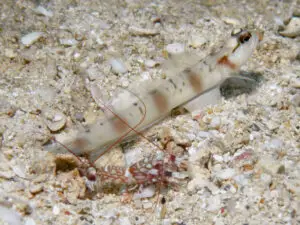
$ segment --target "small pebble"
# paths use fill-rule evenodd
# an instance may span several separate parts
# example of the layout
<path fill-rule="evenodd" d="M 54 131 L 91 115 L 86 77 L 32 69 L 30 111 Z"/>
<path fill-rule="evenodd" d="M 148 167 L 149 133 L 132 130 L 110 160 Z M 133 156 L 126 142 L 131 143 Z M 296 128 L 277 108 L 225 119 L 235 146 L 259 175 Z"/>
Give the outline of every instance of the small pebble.
<path fill-rule="evenodd" d="M 159 64 L 153 60 L 146 60 L 145 62 L 145 66 L 149 68 L 152 68 L 156 66 L 157 65 Z"/>
<path fill-rule="evenodd" d="M 44 8 L 45 7 L 39 6 L 35 9 L 34 10 L 38 15 L 42 15 L 47 17 L 51 17 L 53 16 L 53 12 Z"/>
<path fill-rule="evenodd" d="M 25 179 L 26 177 L 26 175 L 24 171 L 25 171 L 25 168 L 20 165 L 16 166 L 14 166 L 12 167 L 13 171 L 17 176 Z"/>
<path fill-rule="evenodd" d="M 194 48 L 198 48 L 204 45 L 207 41 L 205 38 L 197 35 L 194 35 L 193 37 L 192 35 L 189 41 L 189 46 L 193 47 Z"/>
<path fill-rule="evenodd" d="M 121 59 L 117 58 L 113 58 L 109 60 L 110 65 L 111 64 L 113 72 L 117 74 L 123 74 L 127 72 L 128 70 L 126 66 Z"/>
<path fill-rule="evenodd" d="M 53 209 L 52 211 L 54 215 L 58 215 L 60 213 L 60 209 L 59 206 L 55 205 L 54 204 Z"/>
<path fill-rule="evenodd" d="M 132 224 L 129 219 L 128 217 L 123 217 L 119 218 L 119 224 L 122 225 L 131 225 Z"/>
<path fill-rule="evenodd" d="M 0 116 L 3 115 L 9 115 L 7 116 L 12 117 L 14 116 L 16 112 L 16 108 L 10 104 L 10 103 L 5 100 L 1 98 L 0 99 Z"/>
<path fill-rule="evenodd" d="M 291 103 L 296 107 L 300 107 L 300 94 L 297 94 L 293 96 L 291 100 Z"/>
<path fill-rule="evenodd" d="M 30 218 L 27 218 L 25 224 L 23 225 L 36 225 L 36 221 L 35 223 L 34 219 Z"/>
<path fill-rule="evenodd" d="M 204 131 L 199 131 L 198 133 L 198 137 L 205 138 L 210 138 L 208 137 L 212 136 L 210 132 Z"/>
<path fill-rule="evenodd" d="M 274 138 L 270 140 L 267 144 L 269 149 L 278 150 L 282 148 L 283 146 L 283 142 L 281 140 Z"/>
<path fill-rule="evenodd" d="M 34 32 L 30 33 L 26 35 L 21 38 L 21 43 L 26 46 L 30 46 L 31 45 L 35 42 L 39 40 L 44 34 L 43 32 Z"/>
<path fill-rule="evenodd" d="M 292 17 L 289 23 L 285 28 L 283 31 L 279 31 L 279 35 L 280 34 L 283 36 L 287 37 L 294 38 L 300 35 L 300 18 L 298 17 Z"/>
<path fill-rule="evenodd" d="M 30 193 L 35 194 L 37 194 L 43 191 L 43 186 L 41 185 L 35 185 L 30 188 Z"/>
<path fill-rule="evenodd" d="M 274 175 L 278 173 L 279 169 L 281 166 L 281 164 L 276 160 L 266 156 L 266 157 L 260 159 L 257 165 L 265 170 L 267 172 L 272 174 L 270 175 Z"/>
<path fill-rule="evenodd" d="M 59 40 L 61 45 L 68 47 L 69 46 L 73 46 L 78 44 L 79 42 L 75 39 L 61 39 Z"/>
<path fill-rule="evenodd" d="M 300 8 L 298 3 L 298 7 L 296 7 L 292 10 L 295 10 L 293 12 L 293 16 L 296 17 L 300 17 Z"/>
<path fill-rule="evenodd" d="M 16 51 L 15 53 L 13 49 L 5 49 L 4 55 L 8 58 L 12 59 L 16 57 L 17 55 Z"/>
<path fill-rule="evenodd" d="M 90 80 L 96 80 L 100 78 L 103 78 L 103 74 L 101 70 L 95 65 L 93 65 L 89 67 L 86 71 L 87 74 Z"/>
<path fill-rule="evenodd" d="M 131 26 L 128 28 L 129 32 L 133 35 L 142 36 L 153 36 L 159 34 L 159 31 L 154 29 L 149 29 L 141 28 L 133 26 Z"/>
<path fill-rule="evenodd" d="M 142 190 L 137 192 L 133 195 L 133 199 L 148 198 L 150 198 L 155 195 L 155 187 L 153 186 L 149 186 L 142 189 Z"/>
<path fill-rule="evenodd" d="M 223 180 L 232 178 L 236 173 L 236 171 L 235 170 L 231 168 L 226 168 L 228 169 L 221 170 L 216 172 L 215 177 L 219 179 L 222 179 Z"/>
<path fill-rule="evenodd" d="M 283 165 L 281 165 L 278 169 L 277 173 L 280 174 L 284 174 L 285 172 L 285 166 Z"/>
<path fill-rule="evenodd" d="M 49 111 L 44 113 L 45 121 L 46 124 L 49 129 L 54 132 L 58 131 L 64 127 L 66 123 L 67 119 L 65 115 L 63 113 L 59 112 L 51 111 Z"/>
<path fill-rule="evenodd" d="M 296 78 L 298 79 L 293 79 L 290 81 L 290 85 L 295 88 L 300 88 L 300 78 Z"/>
<path fill-rule="evenodd" d="M 16 212 L 17 211 L 11 208 L 8 208 L 1 204 L 0 207 L 0 212 L 1 224 L 5 224 L 14 225 L 19 225 L 23 224 L 21 220 L 21 218 L 20 214 Z"/>
<path fill-rule="evenodd" d="M 222 20 L 227 24 L 237 26 L 241 24 L 240 21 L 234 18 L 227 17 L 223 17 Z"/>
<path fill-rule="evenodd" d="M 15 173 L 11 171 L 0 171 L 0 178 L 7 179 L 12 179 L 15 175 Z"/>
<path fill-rule="evenodd" d="M 76 112 L 74 116 L 76 120 L 80 122 L 84 122 L 85 121 L 84 114 L 81 112 Z"/>
<path fill-rule="evenodd" d="M 300 50 L 297 54 L 295 59 L 299 61 L 300 61 Z"/>
<path fill-rule="evenodd" d="M 179 43 L 173 43 L 171 44 L 170 44 L 166 46 L 166 50 L 170 55 L 174 55 L 183 53 L 185 50 L 185 46 L 183 44 Z"/>
<path fill-rule="evenodd" d="M 127 87 L 129 86 L 129 81 L 127 80 L 123 81 L 122 80 L 121 86 L 126 88 Z"/>
<path fill-rule="evenodd" d="M 219 117 L 213 117 L 209 125 L 209 127 L 215 129 L 219 129 L 221 124 L 221 118 Z"/>
<path fill-rule="evenodd" d="M 153 208 L 153 206 L 152 202 L 146 201 L 148 202 L 144 202 L 143 205 L 144 210 L 145 209 L 149 209 Z"/>
<path fill-rule="evenodd" d="M 262 173 L 260 177 L 261 181 L 267 185 L 269 185 L 272 181 L 272 176 L 266 173 Z"/>
<path fill-rule="evenodd" d="M 214 160 L 218 162 L 223 162 L 223 156 L 221 155 L 214 154 L 213 157 Z"/>
<path fill-rule="evenodd" d="M 206 209 L 207 211 L 212 212 L 219 210 L 221 207 L 222 202 L 221 201 L 220 195 L 214 195 L 216 196 L 212 196 L 207 199 L 208 207 Z"/>

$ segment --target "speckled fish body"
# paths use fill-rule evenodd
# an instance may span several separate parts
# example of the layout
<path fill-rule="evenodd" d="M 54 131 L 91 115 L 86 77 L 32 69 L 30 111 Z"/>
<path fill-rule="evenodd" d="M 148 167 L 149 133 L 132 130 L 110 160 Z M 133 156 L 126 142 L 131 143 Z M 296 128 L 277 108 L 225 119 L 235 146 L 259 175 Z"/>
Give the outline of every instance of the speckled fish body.
<path fill-rule="evenodd" d="M 110 114 L 106 119 L 98 121 L 90 127 L 87 132 L 82 132 L 73 140 L 63 144 L 75 154 L 83 154 L 88 155 L 91 161 L 95 160 L 98 156 L 104 153 L 109 147 L 119 140 L 137 134 L 134 130 L 139 131 L 143 130 L 169 115 L 172 109 L 188 102 L 197 97 L 202 95 L 219 86 L 223 81 L 232 76 L 247 60 L 258 45 L 260 38 L 260 33 L 256 32 L 240 31 L 231 36 L 225 45 L 218 53 L 209 56 L 205 59 L 187 68 L 163 81 L 154 88 L 140 93 L 124 92 L 116 96 L 109 108 L 105 108 Z M 52 145 L 46 146 L 46 150 L 53 152 L 63 152 L 64 147 L 56 143 Z M 99 89 L 94 86 L 91 88 L 92 96 L 100 96 Z"/>

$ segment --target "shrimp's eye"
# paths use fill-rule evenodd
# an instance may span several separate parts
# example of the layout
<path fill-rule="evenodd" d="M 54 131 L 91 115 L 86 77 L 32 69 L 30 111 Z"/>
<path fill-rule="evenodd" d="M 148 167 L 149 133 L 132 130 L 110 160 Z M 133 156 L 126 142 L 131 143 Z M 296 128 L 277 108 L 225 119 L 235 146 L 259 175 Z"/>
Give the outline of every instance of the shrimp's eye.
<path fill-rule="evenodd" d="M 239 36 L 239 42 L 243 44 L 244 43 L 250 40 L 251 36 L 251 33 L 247 32 L 242 34 Z"/>

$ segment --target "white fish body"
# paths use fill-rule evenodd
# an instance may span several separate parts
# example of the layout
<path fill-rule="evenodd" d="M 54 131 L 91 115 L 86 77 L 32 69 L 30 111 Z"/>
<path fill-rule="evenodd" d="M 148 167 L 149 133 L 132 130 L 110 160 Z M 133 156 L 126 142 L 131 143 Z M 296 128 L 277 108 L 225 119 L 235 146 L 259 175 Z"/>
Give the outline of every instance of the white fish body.
<path fill-rule="evenodd" d="M 46 146 L 45 149 L 52 152 L 60 153 L 65 152 L 65 146 L 75 154 L 83 154 L 88 155 L 90 160 L 93 161 L 121 139 L 137 133 L 134 131 L 140 131 L 145 129 L 154 123 L 169 115 L 172 109 L 188 102 L 206 93 L 207 97 L 209 97 L 208 93 L 216 88 L 225 80 L 233 75 L 245 63 L 257 46 L 261 38 L 261 34 L 257 32 L 241 31 L 232 35 L 225 45 L 217 54 L 209 56 L 204 60 L 198 62 L 194 65 L 186 68 L 177 74 L 163 81 L 154 88 L 138 93 L 127 91 L 120 93 L 111 103 L 109 107 L 104 108 L 110 114 L 108 118 L 100 120 L 91 126 L 87 132 L 79 133 L 75 139 L 61 145 L 57 143 Z M 98 87 L 92 86 L 91 91 L 98 104 L 102 105 L 100 98 L 101 94 Z"/>

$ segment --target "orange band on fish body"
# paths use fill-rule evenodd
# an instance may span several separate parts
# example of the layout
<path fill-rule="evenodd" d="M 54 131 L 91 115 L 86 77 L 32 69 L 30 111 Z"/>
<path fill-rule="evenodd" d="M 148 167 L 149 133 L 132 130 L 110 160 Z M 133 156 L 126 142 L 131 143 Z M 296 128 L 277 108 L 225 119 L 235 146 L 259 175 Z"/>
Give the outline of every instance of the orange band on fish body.
<path fill-rule="evenodd" d="M 155 90 L 151 92 L 152 97 L 155 104 L 159 111 L 159 112 L 163 113 L 167 111 L 168 109 L 168 100 L 166 96 L 164 94 L 157 90 Z"/>
<path fill-rule="evenodd" d="M 201 93 L 203 91 L 203 87 L 202 83 L 201 78 L 198 74 L 194 72 L 190 69 L 186 69 L 183 71 L 187 74 L 188 80 L 193 89 L 196 93 Z"/>
<path fill-rule="evenodd" d="M 224 65 L 230 68 L 231 69 L 235 70 L 237 67 L 236 65 L 229 60 L 228 56 L 224 56 L 218 60 L 218 64 L 220 65 Z"/>
<path fill-rule="evenodd" d="M 110 120 L 114 128 L 118 133 L 122 133 L 126 131 L 127 129 L 128 131 L 128 125 L 125 123 L 127 123 L 123 118 L 123 121 L 116 117 L 114 117 Z"/>

